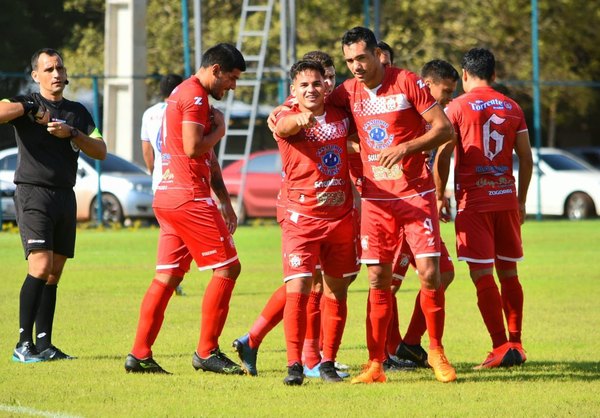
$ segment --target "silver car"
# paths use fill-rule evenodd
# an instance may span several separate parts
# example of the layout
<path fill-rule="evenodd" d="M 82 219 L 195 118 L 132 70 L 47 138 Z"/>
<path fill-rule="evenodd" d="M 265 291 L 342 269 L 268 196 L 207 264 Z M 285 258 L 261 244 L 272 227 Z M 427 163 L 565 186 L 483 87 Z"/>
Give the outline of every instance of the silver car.
<path fill-rule="evenodd" d="M 100 185 L 98 183 L 98 175 L 96 169 L 96 161 L 90 158 L 82 152 L 79 158 L 76 185 L 74 189 L 77 201 L 77 220 L 82 221 L 98 221 L 98 196 L 100 187 L 102 199 L 102 212 L 101 217 L 103 222 L 113 222 L 122 223 L 127 220 L 140 219 L 147 219 L 154 220 L 154 214 L 152 208 L 152 178 L 140 167 L 114 154 L 108 153 L 105 160 L 99 162 L 101 172 Z M 6 182 L 13 182 L 17 161 L 17 147 L 0 151 L 0 179 Z"/>

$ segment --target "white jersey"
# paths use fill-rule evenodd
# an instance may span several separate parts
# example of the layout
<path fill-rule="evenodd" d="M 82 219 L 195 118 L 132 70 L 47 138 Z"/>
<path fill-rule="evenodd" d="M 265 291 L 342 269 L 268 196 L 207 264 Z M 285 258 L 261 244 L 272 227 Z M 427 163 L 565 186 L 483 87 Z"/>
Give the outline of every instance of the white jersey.
<path fill-rule="evenodd" d="M 160 146 L 161 148 L 161 128 L 163 116 L 166 106 L 166 102 L 161 102 L 152 106 L 145 111 L 143 115 L 141 129 L 141 140 L 146 141 L 151 143 L 154 153 L 154 167 L 152 175 L 153 179 L 152 186 L 153 191 L 155 192 L 162 177 L 162 160 Z"/>

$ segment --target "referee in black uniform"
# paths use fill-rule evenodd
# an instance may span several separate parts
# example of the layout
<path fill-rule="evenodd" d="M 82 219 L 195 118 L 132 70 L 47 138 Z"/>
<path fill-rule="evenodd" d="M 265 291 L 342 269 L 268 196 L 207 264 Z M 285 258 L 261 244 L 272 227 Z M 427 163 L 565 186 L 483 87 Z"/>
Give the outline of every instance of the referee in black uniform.
<path fill-rule="evenodd" d="M 37 51 L 32 57 L 32 78 L 39 86 L 40 92 L 0 101 L 0 123 L 11 123 L 17 130 L 18 162 L 14 180 L 16 184 L 15 203 L 17 211 L 17 220 L 28 266 L 28 272 L 20 292 L 19 325 L 19 341 L 13 353 L 13 361 L 25 363 L 73 358 L 53 345 L 51 339 L 58 283 L 67 259 L 74 256 L 76 225 L 76 202 L 73 188 L 75 184 L 80 150 L 95 159 L 104 159 L 106 155 L 106 145 L 91 116 L 82 104 L 64 99 L 63 91 L 68 82 L 66 69 L 59 51 L 47 48 Z M 32 337 L 34 322 L 36 330 L 36 344 Z"/>

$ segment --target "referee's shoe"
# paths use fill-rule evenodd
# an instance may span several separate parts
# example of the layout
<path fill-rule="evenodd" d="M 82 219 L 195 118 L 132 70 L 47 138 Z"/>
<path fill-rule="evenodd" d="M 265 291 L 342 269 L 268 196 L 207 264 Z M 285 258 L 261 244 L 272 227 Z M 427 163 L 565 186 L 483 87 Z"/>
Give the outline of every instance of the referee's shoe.
<path fill-rule="evenodd" d="M 39 353 L 33 342 L 29 341 L 24 341 L 17 344 L 13 352 L 12 360 L 16 362 L 25 363 L 31 363 L 43 361 Z"/>

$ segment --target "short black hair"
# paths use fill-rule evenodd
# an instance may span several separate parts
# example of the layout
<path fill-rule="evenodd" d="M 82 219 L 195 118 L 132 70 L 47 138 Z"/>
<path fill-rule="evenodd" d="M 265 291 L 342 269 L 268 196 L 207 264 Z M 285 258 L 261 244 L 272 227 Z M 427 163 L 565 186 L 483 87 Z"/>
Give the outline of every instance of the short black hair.
<path fill-rule="evenodd" d="M 314 50 L 306 53 L 302 58 L 302 60 L 308 60 L 320 62 L 323 67 L 334 67 L 334 62 L 330 55 L 322 51 L 318 50 Z"/>
<path fill-rule="evenodd" d="M 45 54 L 51 56 L 56 56 L 60 57 L 61 61 L 64 61 L 61 54 L 56 49 L 48 48 L 43 48 L 38 50 L 32 55 L 31 62 L 31 67 L 32 71 L 36 69 L 38 64 L 39 58 L 40 55 Z"/>
<path fill-rule="evenodd" d="M 491 82 L 495 71 L 495 58 L 492 52 L 484 48 L 473 48 L 464 55 L 461 62 L 461 67 L 470 74 L 478 78 Z"/>
<path fill-rule="evenodd" d="M 165 98 L 169 97 L 174 88 L 180 84 L 184 80 L 181 76 L 177 74 L 168 74 L 163 76 L 160 81 L 159 86 L 161 97 Z"/>
<path fill-rule="evenodd" d="M 374 51 L 377 46 L 377 40 L 374 33 L 370 29 L 363 27 L 357 26 L 345 32 L 342 38 L 342 48 L 349 45 L 363 41 L 365 41 L 366 49 L 370 51 Z"/>
<path fill-rule="evenodd" d="M 325 71 L 321 63 L 317 61 L 311 60 L 300 60 L 292 65 L 290 71 L 290 78 L 293 82 L 299 73 L 307 70 L 311 70 L 318 71 L 322 77 L 325 77 Z"/>
<path fill-rule="evenodd" d="M 230 72 L 237 68 L 241 71 L 246 71 L 246 63 L 244 58 L 240 51 L 233 45 L 228 43 L 220 43 L 206 50 L 202 56 L 201 61 L 201 67 L 206 68 L 219 63 L 223 72 Z"/>
<path fill-rule="evenodd" d="M 383 41 L 379 41 L 377 45 L 382 51 L 386 51 L 389 53 L 391 65 L 392 64 L 394 63 L 394 52 L 390 45 Z"/>
<path fill-rule="evenodd" d="M 444 60 L 438 59 L 434 59 L 424 64 L 421 70 L 421 74 L 420 74 L 422 78 L 431 78 L 436 82 L 447 79 L 454 81 L 458 81 L 460 77 L 456 69 L 448 62 Z"/>

